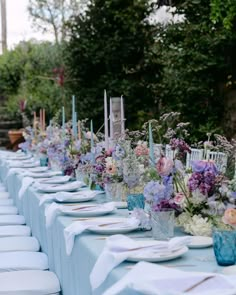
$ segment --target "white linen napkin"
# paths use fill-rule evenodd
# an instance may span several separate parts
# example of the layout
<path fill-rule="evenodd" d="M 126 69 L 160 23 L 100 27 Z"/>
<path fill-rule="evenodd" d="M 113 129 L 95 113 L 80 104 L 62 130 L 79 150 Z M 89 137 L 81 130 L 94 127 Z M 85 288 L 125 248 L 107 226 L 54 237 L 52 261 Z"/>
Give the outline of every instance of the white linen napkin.
<path fill-rule="evenodd" d="M 49 171 L 38 173 L 30 171 L 26 171 L 24 172 L 24 176 L 26 176 L 35 178 L 39 178 L 43 177 L 41 178 L 46 177 L 44 178 L 50 177 L 62 175 L 62 172 L 60 171 Z"/>
<path fill-rule="evenodd" d="M 103 218 L 102 220 L 96 219 L 98 220 L 93 219 L 95 220 L 78 221 L 74 222 L 70 225 L 64 229 L 64 235 L 66 247 L 66 251 L 67 255 L 70 255 L 73 249 L 75 236 L 80 234 L 87 229 L 96 225 L 105 224 L 105 222 Z M 138 226 L 140 222 L 140 221 L 135 218 L 127 218 L 127 225 L 133 226 L 137 225 Z M 110 218 L 108 222 L 112 222 Z"/>
<path fill-rule="evenodd" d="M 74 198 L 78 198 L 78 196 L 95 196 L 95 195 L 103 193 L 102 191 L 83 190 L 82 191 L 74 192 L 61 192 L 49 194 L 44 194 L 40 199 L 39 206 L 40 206 L 46 202 L 53 200 L 57 201 L 62 202 L 73 199 Z"/>
<path fill-rule="evenodd" d="M 33 178 L 29 177 L 24 177 L 22 181 L 22 185 L 19 191 L 18 196 L 20 200 L 24 194 L 29 186 L 35 181 Z"/>
<path fill-rule="evenodd" d="M 46 207 L 45 211 L 46 223 L 46 227 L 50 227 L 51 225 L 54 221 L 56 216 L 61 213 L 68 213 L 75 208 L 76 208 L 80 207 L 77 205 L 71 206 L 67 206 L 60 204 L 58 204 L 54 202 L 55 203 L 53 203 Z M 94 207 L 83 209 L 80 210 L 84 212 L 89 211 L 110 210 L 112 211 L 115 207 L 113 202 L 108 202 L 110 203 L 100 204 L 94 204 Z M 81 204 L 81 207 L 85 206 Z"/>
<path fill-rule="evenodd" d="M 105 247 L 102 253 L 98 258 L 92 271 L 90 275 L 90 282 L 93 290 L 99 287 L 104 281 L 112 269 L 127 259 L 130 255 L 132 250 L 144 246 L 143 241 L 136 241 L 129 238 L 123 235 L 115 235 L 107 238 Z M 145 248 L 144 249 L 134 250 L 132 253 L 136 251 L 150 251 L 151 248 L 156 250 L 154 252 L 160 251 L 160 254 L 167 253 L 184 246 L 190 243 L 192 237 L 186 236 L 182 237 L 177 237 L 173 238 L 169 241 L 161 241 L 159 242 L 150 240 L 149 245 L 145 244 Z M 101 268 L 103 270 L 101 273 Z"/>
<path fill-rule="evenodd" d="M 6 179 L 9 177 L 14 174 L 20 173 L 24 170 L 21 168 L 10 168 L 8 171 L 7 176 L 6 174 Z"/>
<path fill-rule="evenodd" d="M 51 184 L 41 183 L 37 182 L 35 185 L 35 188 L 40 191 L 47 191 L 51 193 L 67 191 L 67 190 L 71 190 L 73 189 L 75 191 L 80 188 L 85 184 L 80 181 L 72 181 L 74 182 L 70 182 L 62 184 Z"/>
<path fill-rule="evenodd" d="M 153 295 L 181 295 L 185 294 L 186 290 L 194 286 L 195 284 L 196 287 L 188 291 L 189 294 L 202 295 L 222 295 L 222 294 L 226 295 L 235 294 L 236 288 L 235 275 L 234 279 L 219 274 L 211 273 L 187 272 L 155 264 L 144 262 L 138 262 L 124 277 L 103 293 L 103 295 L 114 295 L 118 294 L 127 288 L 144 294 Z M 213 276 L 213 277 L 201 283 L 202 279 Z"/>

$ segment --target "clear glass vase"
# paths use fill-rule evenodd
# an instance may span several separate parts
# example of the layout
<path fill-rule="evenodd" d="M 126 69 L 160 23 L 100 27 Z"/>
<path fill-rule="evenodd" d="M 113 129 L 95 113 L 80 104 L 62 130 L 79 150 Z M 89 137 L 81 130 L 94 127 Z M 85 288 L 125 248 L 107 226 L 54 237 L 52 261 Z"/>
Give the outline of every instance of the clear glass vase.
<path fill-rule="evenodd" d="M 151 214 L 151 218 L 152 234 L 153 238 L 157 240 L 168 240 L 174 236 L 174 227 L 175 211 L 173 210 L 167 210 L 163 211 L 160 211 L 156 212 L 152 211 Z"/>

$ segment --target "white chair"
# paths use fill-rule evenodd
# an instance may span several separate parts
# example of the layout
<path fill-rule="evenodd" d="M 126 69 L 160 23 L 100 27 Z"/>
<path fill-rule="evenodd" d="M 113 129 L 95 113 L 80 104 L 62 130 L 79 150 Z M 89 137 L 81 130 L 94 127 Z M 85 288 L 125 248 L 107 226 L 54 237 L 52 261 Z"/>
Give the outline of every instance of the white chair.
<path fill-rule="evenodd" d="M 10 197 L 10 196 L 9 192 L 0 191 L 0 199 L 6 199 Z"/>
<path fill-rule="evenodd" d="M 0 206 L 0 215 L 14 215 L 18 214 L 18 210 L 17 207 L 13 206 Z"/>
<path fill-rule="evenodd" d="M 20 236 L 29 236 L 31 235 L 31 231 L 30 227 L 23 225 L 6 225 L 4 226 L 0 226 L 0 238 L 4 237 L 8 237 L 15 236 L 15 237 Z"/>
<path fill-rule="evenodd" d="M 1 252 L 0 255 L 0 272 L 6 272 L 15 270 L 19 271 L 20 270 L 47 270 L 48 268 L 48 258 L 46 254 L 39 252 L 30 252 L 21 251 L 17 252 Z"/>
<path fill-rule="evenodd" d="M 0 252 L 8 252 L 21 251 L 38 252 L 40 248 L 40 246 L 38 240 L 34 237 L 29 237 L 26 236 L 22 237 L 6 237 L 0 238 Z"/>
<path fill-rule="evenodd" d="M 11 198 L 7 199 L 8 198 L 4 199 L 1 199 L 0 197 L 0 206 L 9 206 L 14 205 L 14 203 L 13 199 L 9 199 Z"/>
<path fill-rule="evenodd" d="M 0 295 L 53 295 L 60 294 L 60 285 L 59 281 L 57 277 L 53 272 L 48 271 L 30 270 L 25 271 L 14 271 L 10 272 L 0 273 Z"/>
<path fill-rule="evenodd" d="M 170 145 L 167 144 L 165 148 L 165 154 L 166 158 L 172 159 L 173 160 L 176 153 L 176 151 L 172 150 Z"/>
<path fill-rule="evenodd" d="M 192 168 L 191 167 L 191 163 L 192 161 L 201 160 L 203 159 L 203 151 L 204 150 L 200 149 L 191 148 L 191 154 L 187 153 L 186 162 L 186 169 Z"/>
<path fill-rule="evenodd" d="M 24 216 L 20 215 L 0 215 L 0 226 L 5 225 L 21 225 L 25 224 L 25 220 Z"/>
<path fill-rule="evenodd" d="M 220 172 L 225 173 L 227 166 L 227 154 L 226 154 L 222 152 L 216 152 L 208 150 L 207 149 L 206 159 L 214 161 L 216 166 Z"/>

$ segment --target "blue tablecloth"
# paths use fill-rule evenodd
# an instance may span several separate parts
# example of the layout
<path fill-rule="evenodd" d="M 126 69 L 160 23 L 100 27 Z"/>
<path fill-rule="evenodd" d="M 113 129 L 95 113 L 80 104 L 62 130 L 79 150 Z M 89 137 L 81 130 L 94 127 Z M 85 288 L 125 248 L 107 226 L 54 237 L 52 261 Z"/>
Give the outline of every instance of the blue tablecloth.
<path fill-rule="evenodd" d="M 56 273 L 60 281 L 63 293 L 63 295 L 86 295 L 93 294 L 97 295 L 102 294 L 105 290 L 116 282 L 121 278 L 129 271 L 127 266 L 134 264 L 130 262 L 124 262 L 113 270 L 103 284 L 93 293 L 91 289 L 89 280 L 89 276 L 96 261 L 104 246 L 105 241 L 97 239 L 99 235 L 85 232 L 81 235 L 76 237 L 74 247 L 71 256 L 66 256 L 65 243 L 63 232 L 64 228 L 73 221 L 73 217 L 62 216 L 58 216 L 52 226 L 47 230 L 45 226 L 45 218 L 44 213 L 46 205 L 39 207 L 39 202 L 40 194 L 36 192 L 32 186 L 28 188 L 20 201 L 18 197 L 18 193 L 22 182 L 22 176 L 18 174 L 12 174 L 6 179 L 8 168 L 4 165 L 0 167 L 0 174 L 2 181 L 5 181 L 9 192 L 19 210 L 19 212 L 25 216 L 27 224 L 32 228 L 32 234 L 37 237 L 41 245 L 42 251 L 48 255 L 50 269 Z M 161 263 L 163 265 L 167 264 L 176 267 L 179 265 L 179 269 L 189 271 L 201 271 L 220 272 L 221 268 L 217 265 L 212 248 L 194 249 L 190 250 L 182 257 L 175 260 Z M 135 232 L 128 235 L 129 237 L 140 235 L 150 235 L 150 232 Z M 115 215 L 128 215 L 128 211 L 124 209 L 120 209 Z M 122 292 L 122 295 L 126 295 L 137 294 L 137 292 L 133 293 L 129 290 Z"/>

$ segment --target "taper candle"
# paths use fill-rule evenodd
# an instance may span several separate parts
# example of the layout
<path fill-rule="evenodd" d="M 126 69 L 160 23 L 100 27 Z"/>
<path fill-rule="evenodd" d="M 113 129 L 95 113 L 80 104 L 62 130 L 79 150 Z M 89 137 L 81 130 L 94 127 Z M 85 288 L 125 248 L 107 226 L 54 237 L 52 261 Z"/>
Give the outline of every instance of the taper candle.
<path fill-rule="evenodd" d="M 104 92 L 104 121 L 105 137 L 105 148 L 107 152 L 109 149 L 109 141 L 108 126 L 108 120 L 107 105 L 107 94 L 105 89 Z"/>
<path fill-rule="evenodd" d="M 112 141 L 114 136 L 113 131 L 113 119 L 112 104 L 112 100 L 110 97 L 110 138 Z"/>
<path fill-rule="evenodd" d="M 154 148 L 153 141 L 153 136 L 152 131 L 151 122 L 149 122 L 149 152 L 150 162 L 152 166 L 155 166 Z"/>
<path fill-rule="evenodd" d="M 124 111 L 124 107 L 123 96 L 121 96 L 121 133 L 124 137 L 125 133 L 125 124 Z"/>
<path fill-rule="evenodd" d="M 62 127 L 64 131 L 65 128 L 65 109 L 63 105 L 62 110 Z"/>

